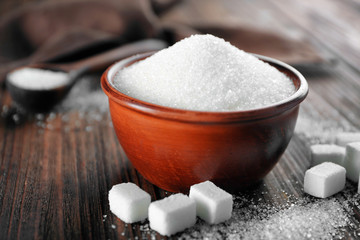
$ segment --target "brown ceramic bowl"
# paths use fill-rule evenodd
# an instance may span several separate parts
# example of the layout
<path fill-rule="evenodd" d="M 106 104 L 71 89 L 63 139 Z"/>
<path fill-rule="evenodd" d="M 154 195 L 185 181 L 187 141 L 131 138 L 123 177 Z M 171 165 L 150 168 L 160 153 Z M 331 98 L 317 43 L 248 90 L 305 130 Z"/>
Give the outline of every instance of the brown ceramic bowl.
<path fill-rule="evenodd" d="M 290 66 L 279 61 L 267 57 L 255 55 L 260 59 L 275 67 L 289 77 L 293 82 L 297 91 L 289 98 L 268 107 L 247 111 L 217 112 L 190 111 L 161 106 L 146 102 L 127 96 L 114 88 L 112 82 L 116 73 L 120 70 L 153 54 L 149 53 L 131 57 L 116 63 L 108 68 L 102 76 L 101 81 L 102 88 L 109 98 L 109 106 L 114 128 L 120 143 L 132 164 L 147 180 L 161 188 L 173 192 L 188 192 L 191 185 L 207 180 L 211 180 L 220 187 L 232 192 L 242 189 L 259 181 L 271 170 L 278 161 L 285 150 L 292 136 L 298 115 L 299 105 L 305 98 L 308 92 L 308 86 L 304 77 L 296 70 Z"/>

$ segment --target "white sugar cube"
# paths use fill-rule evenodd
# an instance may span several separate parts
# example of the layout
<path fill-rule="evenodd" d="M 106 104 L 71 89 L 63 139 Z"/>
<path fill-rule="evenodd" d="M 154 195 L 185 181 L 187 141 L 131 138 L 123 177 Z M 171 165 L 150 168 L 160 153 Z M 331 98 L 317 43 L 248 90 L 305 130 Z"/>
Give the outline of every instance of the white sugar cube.
<path fill-rule="evenodd" d="M 223 190 L 210 181 L 200 183 L 191 186 L 190 191 L 189 197 L 195 200 L 196 204 L 196 211 L 198 216 L 207 222 L 211 224 L 216 224 L 227 220 L 231 218 L 233 201 L 232 195 Z"/>
<path fill-rule="evenodd" d="M 360 164 L 360 142 L 356 142 L 352 143 L 349 143 L 346 147 L 346 155 L 344 161 L 344 166 L 346 169 L 347 173 L 347 177 L 351 180 L 355 182 L 359 182 Z"/>
<path fill-rule="evenodd" d="M 161 234 L 169 236 L 185 229 L 194 225 L 196 221 L 196 208 L 195 201 L 187 196 L 183 194 L 179 193 L 180 194 L 175 194 L 161 200 L 156 201 L 151 203 L 149 207 L 149 217 L 150 227 Z"/>
<path fill-rule="evenodd" d="M 356 142 L 360 142 L 360 133 L 348 132 L 344 132 L 337 134 L 337 135 L 335 139 L 336 140 L 336 144 L 344 147 L 349 143 Z"/>
<path fill-rule="evenodd" d="M 345 168 L 337 164 L 329 162 L 325 162 L 314 167 L 306 171 L 305 175 L 304 184 L 304 191 L 309 194 L 313 196 L 321 198 L 325 198 L 330 196 L 340 191 L 345 187 L 346 177 L 346 172 Z"/>
<path fill-rule="evenodd" d="M 312 166 L 314 166 L 320 164 L 324 162 L 332 162 L 340 165 L 343 166 L 343 163 L 345 155 L 345 147 L 343 147 L 335 145 L 321 144 L 316 144 L 318 145 L 313 145 L 310 147 L 311 151 Z"/>
<path fill-rule="evenodd" d="M 150 204 L 151 200 L 151 196 L 146 192 L 133 183 L 122 183 L 113 186 L 109 192 L 109 200 L 110 210 L 119 218 L 123 221 L 127 223 L 131 223 L 144 220 L 148 217 L 148 208 Z"/>

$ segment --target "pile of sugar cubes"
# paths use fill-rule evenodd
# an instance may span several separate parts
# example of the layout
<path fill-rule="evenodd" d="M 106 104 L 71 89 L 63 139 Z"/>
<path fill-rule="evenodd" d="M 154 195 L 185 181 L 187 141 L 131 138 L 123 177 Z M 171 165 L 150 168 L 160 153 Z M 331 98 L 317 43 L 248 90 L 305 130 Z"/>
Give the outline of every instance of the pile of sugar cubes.
<path fill-rule="evenodd" d="M 144 220 L 147 218 L 149 219 L 150 227 L 161 234 L 169 236 L 193 226 L 196 222 L 196 215 L 210 224 L 216 224 L 227 220 L 231 218 L 233 202 L 232 195 L 223 190 L 210 181 L 207 181 L 191 186 L 189 196 L 180 193 L 172 195 L 163 199 L 152 202 L 149 194 L 133 183 L 122 183 L 113 186 L 109 193 L 109 200 L 110 210 L 118 217 L 126 223 L 131 223 Z"/>
<path fill-rule="evenodd" d="M 344 189 L 346 180 L 346 178 L 354 182 L 359 182 L 358 191 L 360 194 L 360 183 L 359 179 L 360 175 L 360 133 L 341 133 L 336 136 L 336 144 L 320 144 L 311 146 L 312 169 L 311 168 L 305 172 L 304 185 L 304 191 L 313 196 L 321 198 L 325 198 L 337 193 Z"/>

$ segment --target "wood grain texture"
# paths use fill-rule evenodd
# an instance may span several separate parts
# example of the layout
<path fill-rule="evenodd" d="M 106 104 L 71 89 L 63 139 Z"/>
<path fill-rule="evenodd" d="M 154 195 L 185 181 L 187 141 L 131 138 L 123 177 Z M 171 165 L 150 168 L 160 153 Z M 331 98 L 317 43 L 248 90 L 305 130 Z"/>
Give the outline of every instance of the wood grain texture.
<path fill-rule="evenodd" d="M 126 157 L 117 139 L 108 114 L 100 113 L 101 121 L 90 121 L 82 111 L 60 112 L 55 115 L 47 114 L 44 120 L 39 121 L 36 115 L 25 116 L 18 124 L 14 124 L 14 113 L 11 107 L 11 100 L 7 91 L 0 89 L 0 239 L 166 239 L 154 232 L 144 228 L 143 223 L 125 224 L 110 212 L 106 195 L 113 184 L 132 181 L 151 194 L 152 200 L 163 198 L 169 194 L 146 181 L 134 168 Z M 227 15 L 227 20 L 239 24 L 240 19 L 248 19 L 245 23 L 255 28 L 282 33 L 295 38 L 300 35 L 315 46 L 319 52 L 338 62 L 334 65 L 314 66 L 298 70 L 302 71 L 309 82 L 310 90 L 308 97 L 301 106 L 297 129 L 287 149 L 279 162 L 260 185 L 239 195 L 255 199 L 261 199 L 274 206 L 287 203 L 289 199 L 304 197 L 303 188 L 303 175 L 310 165 L 308 145 L 319 142 L 330 142 L 337 131 L 360 131 L 360 51 L 359 4 L 356 0 L 330 1 L 248 1 L 228 0 L 223 2 L 222 12 Z M 349 217 L 352 224 L 343 229 L 343 239 L 357 239 L 360 226 L 359 208 L 355 204 L 349 211 Z M 2 0 L 0 4 L 0 14 L 15 8 L 25 1 Z M 347 188 L 355 195 L 357 185 L 348 183 Z M 210 17 L 198 8 L 193 10 L 200 16 Z M 98 75 L 88 76 L 96 80 Z M 237 13 L 243 17 L 236 17 Z M 39 122 L 46 126 L 39 126 Z"/>

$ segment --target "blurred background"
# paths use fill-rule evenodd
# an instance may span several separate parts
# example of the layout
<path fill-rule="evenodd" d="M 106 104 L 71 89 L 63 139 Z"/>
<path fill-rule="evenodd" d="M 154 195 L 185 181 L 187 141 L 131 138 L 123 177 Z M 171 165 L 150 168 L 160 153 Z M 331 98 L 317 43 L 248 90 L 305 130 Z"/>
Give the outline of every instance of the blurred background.
<path fill-rule="evenodd" d="M 192 1 L 188 0 L 141 0 L 71 1 L 13 1 L 3 0 L 0 4 L 1 21 L 0 26 L 0 58 L 2 75 L 14 67 L 30 63 L 52 61 L 70 61 L 110 49 L 119 45 L 144 39 L 155 38 L 163 40 L 170 45 L 179 40 L 192 34 L 201 33 L 209 33 L 223 38 L 243 50 L 276 58 L 293 65 L 307 65 L 321 62 L 325 59 L 319 52 L 314 49 L 307 35 L 312 22 L 301 22 L 308 31 L 303 31 L 294 24 L 287 21 L 287 15 L 299 7 L 303 7 L 307 11 L 311 1 L 304 1 L 300 6 L 294 1 L 285 4 L 263 1 L 244 1 L 227 0 L 223 1 L 209 0 Z M 315 14 L 311 11 L 304 14 Z M 275 7 L 276 12 L 272 11 Z"/>
<path fill-rule="evenodd" d="M 258 206 L 259 210 L 275 207 L 288 208 L 289 204 L 300 202 L 312 203 L 316 201 L 305 196 L 303 192 L 303 175 L 310 165 L 309 146 L 315 143 L 333 143 L 335 134 L 342 131 L 359 132 L 360 125 L 360 4 L 357 0 L 203 0 L 0 0 L 0 123 L 0 239 L 164 239 L 150 229 L 146 223 L 126 225 L 109 212 L 107 194 L 112 185 L 129 181 L 135 183 L 151 194 L 153 200 L 162 198 L 171 193 L 158 188 L 147 181 L 134 169 L 117 140 L 109 114 L 107 98 L 100 88 L 100 77 L 106 66 L 82 77 L 62 102 L 46 113 L 27 113 L 14 103 L 4 83 L 6 74 L 16 68 L 35 63 L 69 63 L 88 58 L 119 47 L 141 51 L 136 43 L 143 40 L 156 39 L 168 46 L 192 34 L 209 33 L 223 38 L 243 50 L 275 58 L 296 67 L 307 79 L 310 89 L 307 99 L 302 103 L 294 136 L 282 158 L 257 189 L 239 195 L 235 202 L 239 215 L 230 225 L 239 228 L 230 233 L 226 224 L 221 230 L 200 225 L 185 234 L 185 238 L 192 239 L 216 238 L 220 240 L 232 235 L 236 240 L 243 229 L 237 224 L 242 218 L 242 211 L 252 216 L 249 206 Z M 359 236 L 359 205 L 356 184 L 347 184 L 347 194 L 337 196 L 334 201 L 352 203 L 345 211 L 351 224 L 341 228 L 341 232 L 334 230 L 334 238 L 355 239 Z M 306 236 L 308 229 L 301 229 Z"/>

